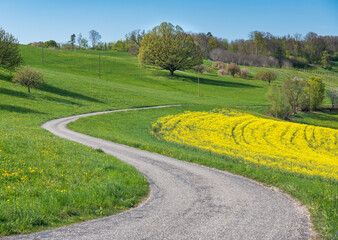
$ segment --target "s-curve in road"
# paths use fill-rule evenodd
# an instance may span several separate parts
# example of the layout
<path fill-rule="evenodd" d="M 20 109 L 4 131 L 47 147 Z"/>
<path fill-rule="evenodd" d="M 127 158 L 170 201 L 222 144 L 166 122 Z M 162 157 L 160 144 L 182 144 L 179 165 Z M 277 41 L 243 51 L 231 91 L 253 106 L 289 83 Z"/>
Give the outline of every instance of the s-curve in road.
<path fill-rule="evenodd" d="M 119 239 L 221 239 L 262 239 L 309 239 L 311 235 L 308 213 L 305 209 L 287 196 L 279 192 L 248 179 L 225 172 L 190 163 L 177 160 L 172 158 L 114 143 L 68 130 L 66 126 L 71 122 L 83 117 L 112 112 L 148 109 L 143 107 L 142 109 L 126 109 L 113 111 L 93 113 L 63 118 L 50 121 L 41 126 L 56 135 L 94 148 L 98 148 L 134 166 L 149 180 L 151 189 L 150 197 L 139 207 L 117 215 L 62 228 L 28 235 L 15 236 L 14 239 Z"/>

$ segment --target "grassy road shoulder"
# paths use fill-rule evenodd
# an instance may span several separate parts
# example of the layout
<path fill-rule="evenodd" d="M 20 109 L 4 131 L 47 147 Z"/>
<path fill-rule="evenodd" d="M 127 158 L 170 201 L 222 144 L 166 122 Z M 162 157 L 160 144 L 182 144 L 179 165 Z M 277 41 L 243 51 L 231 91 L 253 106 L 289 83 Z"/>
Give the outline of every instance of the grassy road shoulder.
<path fill-rule="evenodd" d="M 147 101 L 142 93 L 137 98 L 137 93 L 127 101 L 118 99 L 122 95 L 129 95 L 134 91 L 103 81 L 94 88 L 94 79 L 75 75 L 57 72 L 45 69 L 44 72 L 46 84 L 42 89 L 34 89 L 30 95 L 25 88 L 15 86 L 10 82 L 11 74 L 4 72 L 0 73 L 0 94 L 1 98 L 0 107 L 0 200 L 0 236 L 38 231 L 101 217 L 117 213 L 135 206 L 148 194 L 148 184 L 144 177 L 132 167 L 112 157 L 83 146 L 56 137 L 40 128 L 41 124 L 49 120 L 75 114 L 102 110 L 152 104 L 151 96 Z M 109 88 L 120 94 L 112 98 Z M 77 87 L 79 79 L 84 84 L 80 91 Z"/>

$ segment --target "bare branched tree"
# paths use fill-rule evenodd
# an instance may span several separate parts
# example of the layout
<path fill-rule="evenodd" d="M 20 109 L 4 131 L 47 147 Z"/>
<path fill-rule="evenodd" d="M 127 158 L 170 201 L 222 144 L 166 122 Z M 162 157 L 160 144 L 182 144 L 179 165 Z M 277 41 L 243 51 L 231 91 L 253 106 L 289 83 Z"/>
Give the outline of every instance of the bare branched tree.
<path fill-rule="evenodd" d="M 210 55 L 211 60 L 216 61 L 220 61 L 228 63 L 234 62 L 240 65 L 252 66 L 263 67 L 280 67 L 280 63 L 279 63 L 278 59 L 275 58 L 271 56 L 257 55 L 253 54 L 247 55 L 245 53 L 241 52 L 234 52 L 230 50 L 224 50 L 220 48 L 216 48 L 216 49 L 211 50 Z"/>
<path fill-rule="evenodd" d="M 77 38 L 77 42 L 79 47 L 81 47 L 82 35 L 80 32 Z"/>
<path fill-rule="evenodd" d="M 94 49 L 97 44 L 98 44 L 101 39 L 101 35 L 96 31 L 95 30 L 91 30 L 89 33 L 89 38 L 92 44 L 92 48 Z"/>

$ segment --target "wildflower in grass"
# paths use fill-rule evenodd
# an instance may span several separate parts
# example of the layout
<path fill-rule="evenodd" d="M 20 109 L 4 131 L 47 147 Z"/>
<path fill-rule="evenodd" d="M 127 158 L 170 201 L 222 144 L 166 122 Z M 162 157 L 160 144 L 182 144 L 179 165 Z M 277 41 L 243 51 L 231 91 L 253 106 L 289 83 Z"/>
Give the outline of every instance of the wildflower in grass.
<path fill-rule="evenodd" d="M 224 154 L 259 164 L 288 171 L 311 175 L 316 175 L 338 179 L 338 130 L 327 128 L 308 125 L 259 118 L 249 114 L 241 113 L 236 111 L 222 110 L 223 111 L 201 112 L 188 112 L 181 114 L 164 117 L 159 119 L 153 126 L 153 134 L 167 141 L 188 145 L 215 152 L 220 154 Z"/>

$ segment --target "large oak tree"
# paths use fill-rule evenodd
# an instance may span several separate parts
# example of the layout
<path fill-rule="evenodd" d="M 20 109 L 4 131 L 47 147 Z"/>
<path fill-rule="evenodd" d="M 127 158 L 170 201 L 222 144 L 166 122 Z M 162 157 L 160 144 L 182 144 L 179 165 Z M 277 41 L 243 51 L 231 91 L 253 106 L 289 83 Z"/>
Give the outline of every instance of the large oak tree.
<path fill-rule="evenodd" d="M 196 45 L 191 35 L 184 32 L 183 29 L 179 26 L 174 27 L 171 23 L 164 22 L 160 25 L 155 27 L 147 34 L 145 36 L 141 42 L 141 45 L 138 57 L 140 64 L 145 64 L 154 65 L 170 71 L 170 75 L 173 75 L 175 70 L 184 70 L 193 68 L 196 65 L 202 63 L 202 56 L 200 47 Z"/>

